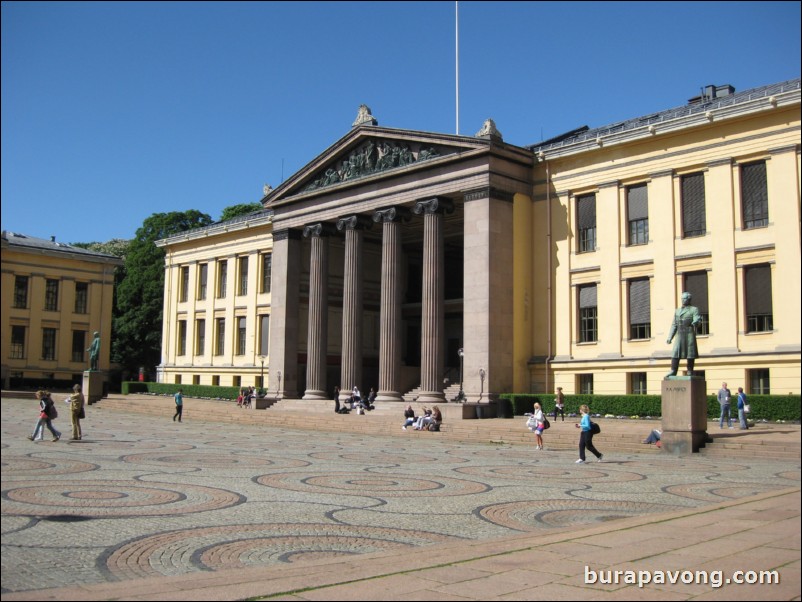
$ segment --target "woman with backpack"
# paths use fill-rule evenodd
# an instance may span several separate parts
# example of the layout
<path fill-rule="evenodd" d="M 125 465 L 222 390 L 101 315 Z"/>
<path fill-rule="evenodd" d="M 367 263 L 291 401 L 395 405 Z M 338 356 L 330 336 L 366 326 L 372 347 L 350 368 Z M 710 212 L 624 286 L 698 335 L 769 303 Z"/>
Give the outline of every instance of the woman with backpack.
<path fill-rule="evenodd" d="M 32 441 L 41 440 L 45 425 L 53 436 L 52 442 L 59 441 L 61 434 L 53 426 L 51 421 L 58 416 L 55 406 L 48 391 L 41 390 L 36 392 L 36 397 L 39 401 L 39 418 L 34 429 L 33 434 L 27 438 Z"/>

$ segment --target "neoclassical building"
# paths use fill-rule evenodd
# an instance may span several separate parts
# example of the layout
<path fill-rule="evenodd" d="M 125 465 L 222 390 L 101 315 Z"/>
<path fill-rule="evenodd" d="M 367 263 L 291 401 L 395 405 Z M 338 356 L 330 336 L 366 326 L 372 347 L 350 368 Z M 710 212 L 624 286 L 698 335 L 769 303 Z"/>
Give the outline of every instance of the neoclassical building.
<path fill-rule="evenodd" d="M 55 237 L 48 240 L 3 230 L 0 240 L 2 247 L 2 359 L 3 388 L 20 386 L 22 379 L 49 381 L 55 379 L 82 383 L 83 371 L 89 369 L 88 349 L 93 339 L 93 332 L 99 332 L 101 343 L 98 368 L 105 373 L 110 369 L 111 332 L 115 269 L 123 263 L 119 258 L 107 254 L 91 251 L 56 241 Z"/>
<path fill-rule="evenodd" d="M 168 254 L 162 379 L 169 382 L 260 384 L 284 398 L 329 399 L 334 386 L 376 388 L 382 400 L 449 401 L 463 389 L 467 401 L 490 400 L 505 392 L 548 392 L 559 384 L 566 392 L 656 393 L 671 361 L 666 335 L 683 290 L 689 290 L 706 319 L 698 336 L 702 356 L 696 366 L 712 384 L 724 380 L 753 392 L 800 392 L 800 87 L 797 80 L 738 93 L 728 86 L 712 86 L 682 107 L 593 130 L 584 127 L 528 148 L 507 144 L 490 119 L 474 137 L 382 128 L 364 106 L 349 132 L 277 188 L 265 191 L 263 212 L 161 241 Z M 204 276 L 211 283 L 221 261 L 236 266 L 247 259 L 248 292 L 220 299 L 190 300 Z M 222 344 L 208 327 L 224 320 Z M 228 267 L 228 277 L 243 282 L 237 268 Z"/>

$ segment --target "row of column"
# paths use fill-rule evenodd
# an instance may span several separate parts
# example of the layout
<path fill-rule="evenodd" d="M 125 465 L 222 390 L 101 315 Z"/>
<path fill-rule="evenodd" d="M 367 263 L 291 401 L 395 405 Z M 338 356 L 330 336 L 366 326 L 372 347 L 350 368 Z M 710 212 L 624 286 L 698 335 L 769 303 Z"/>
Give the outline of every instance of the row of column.
<path fill-rule="evenodd" d="M 424 219 L 421 352 L 421 391 L 417 399 L 422 402 L 443 402 L 442 377 L 444 366 L 444 244 L 443 215 L 453 211 L 453 203 L 448 199 L 438 197 L 416 202 L 412 211 Z M 400 224 L 409 217 L 409 211 L 401 206 L 374 211 L 373 221 L 382 224 L 382 259 L 381 276 L 379 388 L 377 399 L 383 401 L 403 401 L 399 383 L 401 359 L 402 250 Z M 307 386 L 303 399 L 327 399 L 326 376 L 328 298 L 328 251 L 327 236 L 335 232 L 331 224 L 320 223 L 304 227 L 304 236 L 311 241 Z M 345 389 L 362 380 L 362 255 L 363 231 L 370 222 L 365 216 L 353 215 L 339 220 L 335 228 L 345 234 L 345 253 L 341 382 Z"/>

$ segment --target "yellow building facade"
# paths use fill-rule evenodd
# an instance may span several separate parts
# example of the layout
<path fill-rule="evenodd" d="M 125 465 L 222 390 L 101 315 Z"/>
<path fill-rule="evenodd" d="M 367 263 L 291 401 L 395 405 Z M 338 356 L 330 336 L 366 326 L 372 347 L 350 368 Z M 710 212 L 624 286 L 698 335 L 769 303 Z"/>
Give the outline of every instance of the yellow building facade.
<path fill-rule="evenodd" d="M 798 80 L 740 93 L 726 86 L 709 88 L 685 107 L 594 130 L 583 130 L 531 147 L 537 158 L 534 201 L 516 208 L 538 247 L 531 253 L 523 235 L 515 257 L 522 257 L 521 275 L 528 270 L 533 275 L 516 294 L 519 305 L 524 297 L 541 298 L 548 305 L 530 321 L 520 310 L 515 317 L 533 345 L 519 352 L 516 389 L 548 390 L 561 385 L 566 393 L 660 393 L 660 382 L 669 370 L 671 350 L 666 337 L 683 291 L 690 291 L 703 316 L 695 371 L 704 375 L 712 392 L 724 381 L 753 393 L 800 393 L 800 91 Z"/>
<path fill-rule="evenodd" d="M 328 399 L 335 385 L 377 388 L 380 400 L 418 399 L 488 401 L 503 393 L 550 392 L 560 385 L 566 393 L 657 393 L 672 361 L 667 331 L 685 290 L 703 315 L 695 372 L 703 374 L 713 392 L 722 380 L 753 393 L 800 393 L 800 81 L 795 80 L 737 93 L 730 86 L 711 86 L 685 106 L 596 129 L 583 128 L 527 148 L 506 144 L 490 119 L 474 138 L 383 128 L 364 106 L 350 132 L 262 199 L 265 211 L 159 241 L 167 252 L 161 382 L 264 386 L 282 398 Z M 228 280 L 221 296 L 221 269 Z"/>
<path fill-rule="evenodd" d="M 18 386 L 23 380 L 70 380 L 81 384 L 83 371 L 89 369 L 88 349 L 93 340 L 93 332 L 99 332 L 101 341 L 98 369 L 104 372 L 110 370 L 111 331 L 115 268 L 123 263 L 116 257 L 83 249 L 67 244 L 11 232 L 2 231 L 2 285 L 0 295 L 2 310 L 2 375 L 4 388 Z"/>
<path fill-rule="evenodd" d="M 268 344 L 270 324 L 272 231 L 270 211 L 263 211 L 171 237 L 157 243 L 166 250 L 162 362 L 158 369 L 158 381 L 167 383 L 230 386 L 262 386 L 267 384 L 269 368 Z"/>

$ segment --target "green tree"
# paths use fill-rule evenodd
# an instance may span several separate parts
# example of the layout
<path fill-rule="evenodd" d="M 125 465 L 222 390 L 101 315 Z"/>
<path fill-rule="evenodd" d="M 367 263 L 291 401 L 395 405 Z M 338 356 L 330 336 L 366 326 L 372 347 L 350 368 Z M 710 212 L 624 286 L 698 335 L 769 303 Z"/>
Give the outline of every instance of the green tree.
<path fill-rule="evenodd" d="M 69 244 L 74 246 L 96 252 L 109 254 L 120 258 L 124 260 L 127 254 L 128 248 L 131 242 L 130 240 L 122 239 L 112 239 L 106 242 L 96 242 L 84 243 L 74 242 Z"/>
<path fill-rule="evenodd" d="M 130 242 L 125 260 L 125 276 L 117 288 L 117 301 L 113 327 L 112 359 L 121 365 L 124 371 L 135 373 L 141 365 L 150 371 L 161 362 L 161 348 L 164 292 L 164 267 L 165 251 L 155 245 L 156 241 L 192 229 L 209 225 L 212 221 L 210 216 L 193 209 L 183 212 L 158 213 L 151 215 L 136 232 L 136 237 Z"/>
<path fill-rule="evenodd" d="M 240 204 L 229 206 L 224 208 L 219 221 L 226 221 L 242 215 L 244 215 L 265 209 L 264 208 L 261 203 L 255 202 L 254 203 Z"/>

